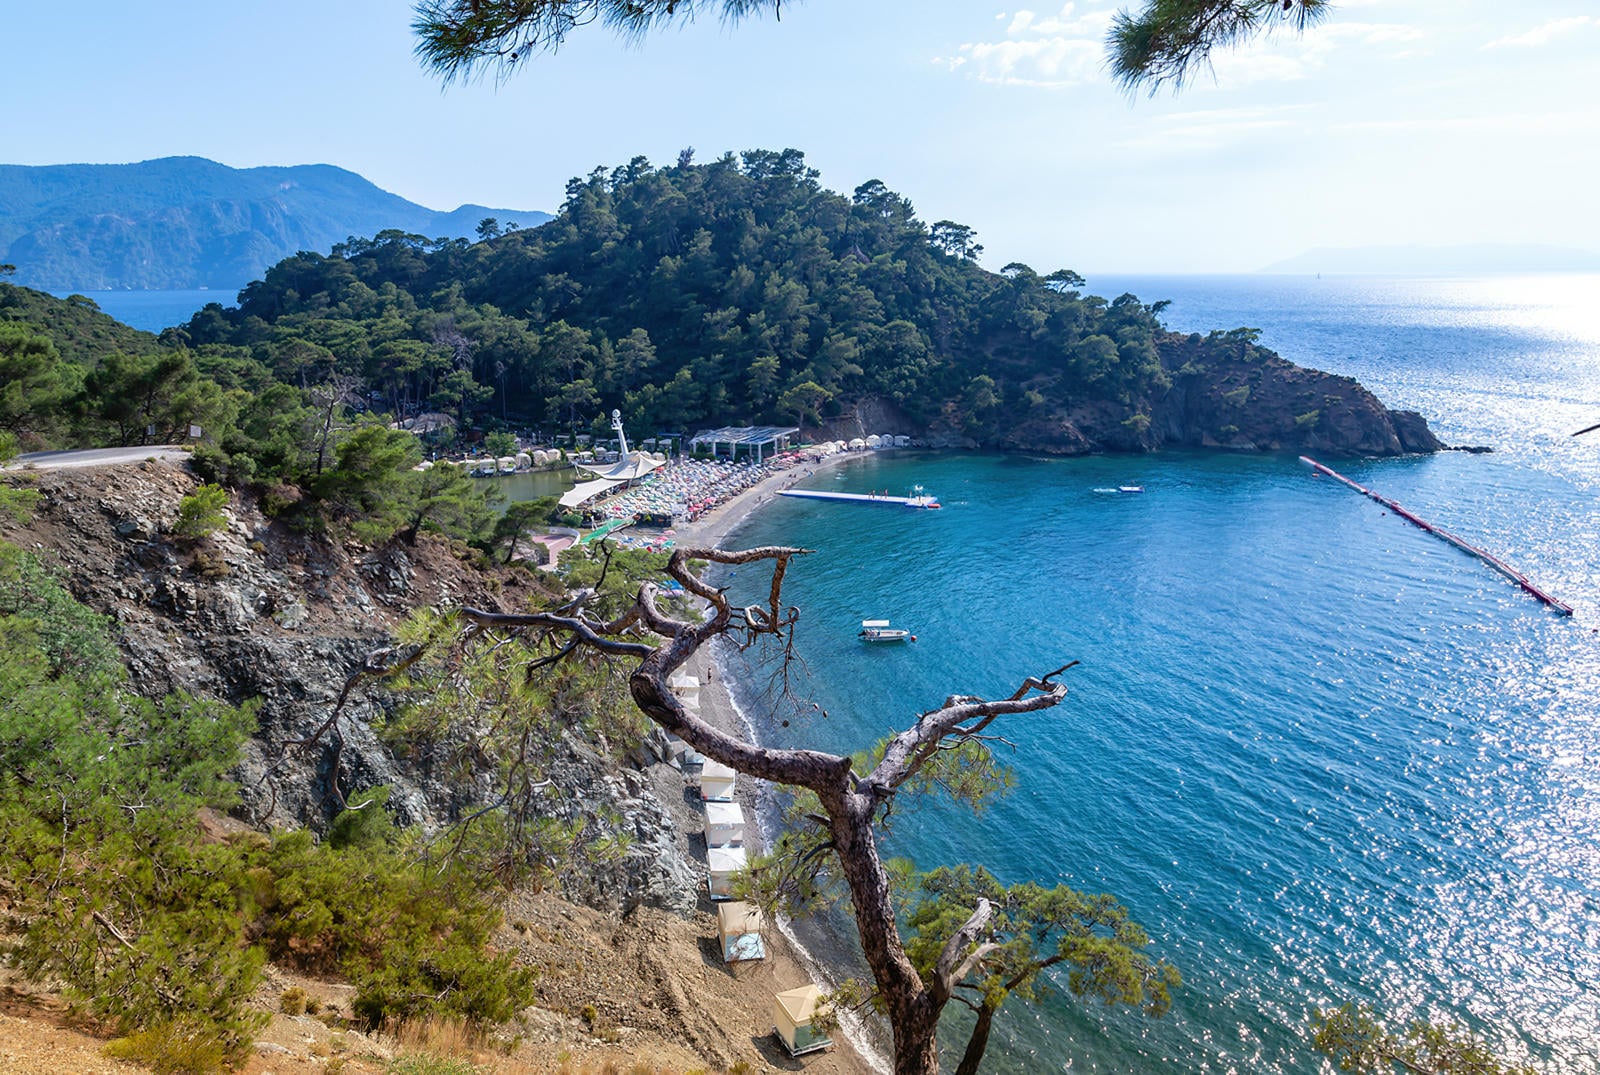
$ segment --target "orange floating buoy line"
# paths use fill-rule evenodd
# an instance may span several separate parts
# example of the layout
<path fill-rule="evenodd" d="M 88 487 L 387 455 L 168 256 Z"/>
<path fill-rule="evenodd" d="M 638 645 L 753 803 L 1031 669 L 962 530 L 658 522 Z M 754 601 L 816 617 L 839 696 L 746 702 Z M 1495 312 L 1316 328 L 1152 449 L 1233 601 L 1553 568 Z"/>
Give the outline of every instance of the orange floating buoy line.
<path fill-rule="evenodd" d="M 1518 585 L 1525 591 L 1561 615 L 1571 616 L 1574 612 L 1573 608 L 1544 591 L 1526 576 L 1492 554 L 1469 543 L 1453 534 L 1422 519 L 1395 502 L 1351 480 L 1328 467 L 1306 456 L 1300 456 L 1300 461 L 1319 473 L 1327 475 L 1386 507 L 1402 518 L 1479 559 Z"/>

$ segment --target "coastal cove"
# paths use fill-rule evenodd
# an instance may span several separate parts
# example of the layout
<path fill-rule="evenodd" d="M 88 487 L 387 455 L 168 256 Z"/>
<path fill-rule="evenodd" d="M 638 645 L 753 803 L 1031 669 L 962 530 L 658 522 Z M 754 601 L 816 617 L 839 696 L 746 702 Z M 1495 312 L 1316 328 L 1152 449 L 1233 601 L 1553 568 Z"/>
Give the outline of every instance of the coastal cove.
<path fill-rule="evenodd" d="M 1578 609 L 1572 622 L 1551 615 L 1503 579 L 1286 456 L 1189 453 L 1061 459 L 975 454 L 885 453 L 817 474 L 814 487 L 861 492 L 923 485 L 946 505 L 940 512 L 772 498 L 728 537 L 726 547 L 781 543 L 817 549 L 790 571 L 785 597 L 803 610 L 796 643 L 806 666 L 797 709 L 767 695 L 768 665 L 739 669 L 741 705 L 765 742 L 859 750 L 952 692 L 1009 693 L 1024 677 L 1078 658 L 1062 708 L 1005 728 L 1018 787 L 980 818 L 941 808 L 898 811 L 890 850 L 926 866 L 980 861 L 1006 881 L 1062 882 L 1118 895 L 1187 978 L 1169 1017 L 1154 1023 L 1067 1001 L 1007 1006 L 988 1064 L 996 1071 L 1318 1071 L 1305 1023 L 1312 1007 L 1367 999 L 1397 1020 L 1417 1014 L 1467 1022 L 1493 1042 L 1559 1073 L 1594 1069 L 1600 971 L 1589 936 L 1600 881 L 1595 649 L 1600 583 L 1592 558 L 1600 472 L 1594 444 L 1566 436 L 1600 414 L 1591 338 L 1572 316 L 1514 304 L 1515 286 L 1487 305 L 1451 299 L 1494 292 L 1488 280 L 1383 289 L 1365 280 L 1366 302 L 1285 306 L 1222 290 L 1287 358 L 1367 382 L 1391 406 L 1420 408 L 1447 442 L 1493 444 L 1496 453 L 1336 462 L 1341 471 L 1507 559 Z M 854 635 L 862 618 L 887 618 L 919 635 L 907 647 L 866 647 Z M 1168 311 L 1172 328 L 1188 328 L 1183 298 Z M 1144 485 L 1138 497 L 1094 493 L 1118 485 Z"/>

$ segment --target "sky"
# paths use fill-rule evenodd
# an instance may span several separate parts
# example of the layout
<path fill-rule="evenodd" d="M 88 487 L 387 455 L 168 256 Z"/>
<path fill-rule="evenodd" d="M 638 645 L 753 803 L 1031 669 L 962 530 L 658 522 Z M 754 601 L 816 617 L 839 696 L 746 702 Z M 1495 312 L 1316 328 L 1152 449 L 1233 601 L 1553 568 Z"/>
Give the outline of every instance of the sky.
<path fill-rule="evenodd" d="M 1128 96 L 1105 75 L 1103 34 L 1120 0 L 1018 6 L 982 0 L 807 0 L 784 4 L 781 18 L 726 26 L 713 17 L 627 45 L 598 26 L 575 33 L 559 54 L 538 56 L 507 79 L 443 86 L 414 60 L 408 0 L 291 0 L 233 5 L 210 0 L 79 0 L 68 6 L 0 0 L 8 104 L 0 113 L 0 164 L 113 163 L 194 154 L 237 167 L 323 163 L 349 168 L 389 191 L 438 210 L 468 203 L 522 210 L 558 210 L 568 178 L 641 155 L 665 165 L 691 145 L 702 162 L 729 150 L 800 148 L 829 188 L 845 193 L 874 178 L 911 199 L 923 221 L 954 220 L 974 228 L 990 269 L 1015 261 L 1088 273 L 1247 272 L 1318 247 L 1526 242 L 1600 251 L 1600 62 L 1600 7 L 1591 0 L 1346 0 L 1304 38 L 1285 32 L 1222 56 L 1183 92 Z"/>

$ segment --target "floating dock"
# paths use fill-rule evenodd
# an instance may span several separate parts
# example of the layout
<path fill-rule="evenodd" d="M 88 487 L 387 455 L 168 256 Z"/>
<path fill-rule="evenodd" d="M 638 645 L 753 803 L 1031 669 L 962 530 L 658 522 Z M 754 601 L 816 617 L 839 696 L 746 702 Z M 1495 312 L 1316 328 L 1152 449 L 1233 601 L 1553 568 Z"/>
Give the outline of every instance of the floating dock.
<path fill-rule="evenodd" d="M 929 495 L 897 496 L 873 493 L 865 494 L 815 490 L 790 489 L 780 491 L 779 495 L 791 497 L 850 502 L 890 504 L 914 508 L 933 509 L 940 507 L 937 498 Z"/>
<path fill-rule="evenodd" d="M 1318 473 L 1327 475 L 1391 510 L 1400 517 L 1477 558 L 1518 585 L 1525 591 L 1561 615 L 1573 616 L 1573 608 L 1544 591 L 1526 576 L 1492 554 L 1469 543 L 1453 534 L 1422 519 L 1395 502 L 1357 483 L 1307 456 L 1301 456 L 1300 460 Z"/>

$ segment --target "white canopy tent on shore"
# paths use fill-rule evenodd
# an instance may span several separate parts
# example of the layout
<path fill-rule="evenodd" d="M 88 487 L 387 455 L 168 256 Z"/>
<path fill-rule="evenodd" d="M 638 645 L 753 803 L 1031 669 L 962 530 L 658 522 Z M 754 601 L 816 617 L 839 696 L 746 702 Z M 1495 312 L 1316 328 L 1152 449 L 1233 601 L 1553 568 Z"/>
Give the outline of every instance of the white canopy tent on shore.
<path fill-rule="evenodd" d="M 624 484 L 624 480 L 612 480 L 602 478 L 578 484 L 561 496 L 559 502 L 562 508 L 576 508 L 589 500 L 601 495 L 618 486 Z"/>
<path fill-rule="evenodd" d="M 730 901 L 717 904 L 719 946 L 725 963 L 764 959 L 766 954 L 761 932 L 764 927 L 764 918 L 759 908 L 752 904 L 742 901 Z"/>
<path fill-rule="evenodd" d="M 732 802 L 736 788 L 736 773 L 732 768 L 709 758 L 705 763 L 700 776 L 700 792 L 702 800 L 706 802 Z"/>
<path fill-rule="evenodd" d="M 832 1043 L 831 1038 L 815 1026 L 815 1021 L 829 1010 L 822 1000 L 822 990 L 813 984 L 775 994 L 773 1012 L 774 1028 L 790 1055 L 795 1057 L 829 1047 Z"/>
<path fill-rule="evenodd" d="M 707 853 L 708 877 L 708 894 L 713 901 L 727 900 L 732 898 L 732 879 L 735 874 L 745 869 L 747 865 L 747 856 L 744 847 L 709 847 Z"/>
<path fill-rule="evenodd" d="M 602 466 L 586 463 L 580 465 L 580 469 L 586 470 L 601 478 L 617 481 L 627 481 L 636 480 L 645 476 L 664 465 L 664 461 L 653 457 L 650 453 L 639 451 L 631 451 L 628 456 Z"/>
<path fill-rule="evenodd" d="M 743 843 L 745 820 L 741 804 L 734 802 L 706 801 L 705 805 L 705 836 L 708 847 L 738 845 Z"/>

